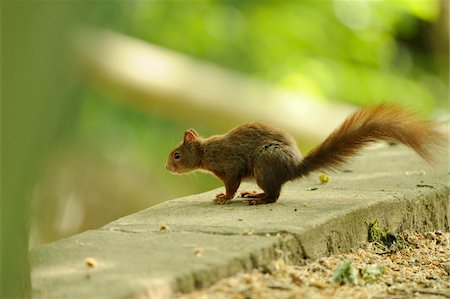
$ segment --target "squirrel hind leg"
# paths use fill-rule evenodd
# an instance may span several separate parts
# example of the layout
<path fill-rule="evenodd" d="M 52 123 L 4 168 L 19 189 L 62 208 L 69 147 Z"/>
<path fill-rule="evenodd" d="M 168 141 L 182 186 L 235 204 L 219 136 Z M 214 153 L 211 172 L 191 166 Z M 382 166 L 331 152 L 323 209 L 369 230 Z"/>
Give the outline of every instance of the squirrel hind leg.
<path fill-rule="evenodd" d="M 295 178 L 295 166 L 298 161 L 298 156 L 291 148 L 270 144 L 259 151 L 254 161 L 253 168 L 253 174 L 257 184 L 265 193 L 251 193 L 249 192 L 242 194 L 245 197 L 250 199 L 244 201 L 250 205 L 255 205 L 272 203 L 276 202 L 280 195 L 281 188 L 284 183 Z"/>
<path fill-rule="evenodd" d="M 240 194 L 247 199 L 243 201 L 249 205 L 267 204 L 276 202 L 280 195 L 281 188 L 282 182 L 264 177 L 257 177 L 256 179 L 257 183 L 261 188 L 264 192 L 260 193 L 254 192 L 243 192 Z"/>
<path fill-rule="evenodd" d="M 260 198 L 265 196 L 265 193 L 263 193 L 255 191 L 243 191 L 245 192 L 240 192 L 240 197 L 245 198 Z"/>
<path fill-rule="evenodd" d="M 256 205 L 274 203 L 278 199 L 279 195 L 266 195 L 266 193 L 259 193 L 254 195 L 256 195 L 257 196 L 247 197 L 244 201 L 245 203 L 249 205 Z"/>

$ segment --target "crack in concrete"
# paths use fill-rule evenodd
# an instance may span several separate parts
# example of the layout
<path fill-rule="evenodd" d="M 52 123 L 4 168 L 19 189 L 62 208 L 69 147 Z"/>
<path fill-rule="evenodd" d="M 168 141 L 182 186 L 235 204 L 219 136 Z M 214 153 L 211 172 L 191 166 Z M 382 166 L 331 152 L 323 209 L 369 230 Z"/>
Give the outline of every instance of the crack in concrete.
<path fill-rule="evenodd" d="M 154 230 L 155 231 L 138 230 L 126 229 L 119 227 L 103 227 L 98 230 L 113 232 L 137 234 L 142 233 L 155 233 L 159 234 L 182 233 L 193 233 L 213 235 L 224 236 L 236 236 L 251 237 L 253 236 L 266 238 L 271 237 L 276 241 L 271 248 L 274 256 L 285 256 L 289 255 L 296 260 L 309 258 L 307 257 L 304 247 L 301 243 L 300 237 L 296 234 L 284 230 L 256 232 L 249 230 L 245 230 L 241 232 L 235 232 L 229 231 L 223 232 L 219 231 L 197 230 L 184 229 L 180 230 L 170 230 L 162 232 Z M 258 264 L 256 255 L 252 254 L 250 257 L 251 263 L 251 268 L 254 268 Z M 296 254 L 296 250 L 290 249 L 294 245 L 295 248 L 300 248 L 301 256 L 292 256 Z M 247 268 L 244 261 L 242 261 L 244 270 Z M 293 239 L 296 244 L 291 244 Z M 276 251 L 282 251 L 279 253 Z"/>
<path fill-rule="evenodd" d="M 129 230 L 121 228 L 113 227 L 111 228 L 100 228 L 97 230 L 104 231 L 118 232 L 125 233 L 135 233 L 133 234 L 141 233 L 145 233 L 150 231 L 138 230 L 140 231 L 134 230 Z"/>
<path fill-rule="evenodd" d="M 275 237 L 282 238 L 286 235 L 295 235 L 295 233 L 292 233 L 285 230 L 272 230 L 262 231 L 244 230 L 237 232 L 231 230 L 227 231 L 203 230 L 185 228 L 177 229 L 168 229 L 163 231 L 157 230 L 147 230 L 131 229 L 123 228 L 128 225 L 124 224 L 112 227 L 102 227 L 97 230 L 104 231 L 114 232 L 129 233 L 135 233 L 133 234 L 142 233 L 196 233 L 213 235 L 234 236 L 250 236 L 271 237 Z M 144 226 L 149 224 L 140 223 L 130 224 L 130 225 L 137 226 L 141 225 Z"/>

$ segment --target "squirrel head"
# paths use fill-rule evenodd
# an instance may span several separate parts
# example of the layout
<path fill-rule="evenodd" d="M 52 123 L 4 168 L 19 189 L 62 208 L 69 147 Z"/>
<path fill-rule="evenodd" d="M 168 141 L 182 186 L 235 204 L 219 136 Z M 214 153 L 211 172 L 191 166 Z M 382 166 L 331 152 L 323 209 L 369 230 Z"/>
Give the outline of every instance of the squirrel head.
<path fill-rule="evenodd" d="M 191 129 L 185 131 L 184 135 L 183 142 L 173 150 L 170 153 L 167 160 L 166 167 L 171 173 L 182 174 L 190 172 L 195 170 L 199 168 L 202 158 L 202 150 L 200 141 L 200 137 L 196 131 Z"/>

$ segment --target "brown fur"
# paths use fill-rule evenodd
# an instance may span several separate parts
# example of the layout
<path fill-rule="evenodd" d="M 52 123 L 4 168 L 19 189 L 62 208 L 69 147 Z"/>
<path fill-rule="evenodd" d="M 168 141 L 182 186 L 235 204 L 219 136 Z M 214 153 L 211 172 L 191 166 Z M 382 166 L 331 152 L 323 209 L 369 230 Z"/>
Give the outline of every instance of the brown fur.
<path fill-rule="evenodd" d="M 365 146 L 370 143 L 380 141 L 395 141 L 408 145 L 427 161 L 432 162 L 434 157 L 433 150 L 441 145 L 445 137 L 434 128 L 433 122 L 426 120 L 419 120 L 416 114 L 395 106 L 381 105 L 372 108 L 360 109 L 351 115 L 322 143 L 303 158 L 300 153 L 293 138 L 283 131 L 268 125 L 257 123 L 249 123 L 237 127 L 226 134 L 203 138 L 193 130 L 186 131 L 183 142 L 170 153 L 166 166 L 169 171 L 176 173 L 184 173 L 199 169 L 210 171 L 225 183 L 226 192 L 217 195 L 214 201 L 220 204 L 229 202 L 234 196 L 242 180 L 248 178 L 255 178 L 258 185 L 263 189 L 264 193 L 243 192 L 249 204 L 259 204 L 275 202 L 279 197 L 282 185 L 287 181 L 307 175 L 313 171 L 321 169 L 337 169 L 348 161 L 350 157 L 355 155 Z"/>
<path fill-rule="evenodd" d="M 424 159 L 431 164 L 434 160 L 433 150 L 440 146 L 445 139 L 443 135 L 436 130 L 433 122 L 429 120 L 422 120 L 418 119 L 415 113 L 396 106 L 389 106 L 384 104 L 371 108 L 358 110 L 347 118 L 324 142 L 307 154 L 299 167 L 300 172 L 303 176 L 315 170 L 322 169 L 335 169 L 347 162 L 350 157 L 356 154 L 365 146 L 370 143 L 380 141 L 396 141 L 404 144 L 410 147 L 414 150 Z"/>

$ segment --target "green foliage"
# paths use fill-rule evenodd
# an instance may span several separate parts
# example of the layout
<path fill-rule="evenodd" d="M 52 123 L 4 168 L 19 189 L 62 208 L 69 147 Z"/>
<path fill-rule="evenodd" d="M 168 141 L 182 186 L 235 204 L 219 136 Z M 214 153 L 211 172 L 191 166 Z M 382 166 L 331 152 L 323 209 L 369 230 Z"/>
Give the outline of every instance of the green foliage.
<path fill-rule="evenodd" d="M 435 24 L 442 9 L 438 1 L 412 1 L 201 1 L 154 1 L 118 2 L 110 7 L 107 26 L 135 37 L 206 60 L 270 81 L 279 86 L 325 99 L 336 99 L 360 105 L 382 101 L 400 102 L 429 110 L 437 104 L 444 105 L 447 98 L 448 67 L 448 56 L 439 54 L 438 49 L 446 49 L 445 33 Z M 431 39 L 431 35 L 442 35 L 443 40 Z"/>
<path fill-rule="evenodd" d="M 357 272 L 351 261 L 347 261 L 345 262 L 341 262 L 340 264 L 335 271 L 332 277 L 332 282 L 338 284 L 349 284 L 356 285 L 358 281 L 357 276 Z"/>
<path fill-rule="evenodd" d="M 358 276 L 364 280 L 364 282 L 371 283 L 378 281 L 381 277 L 386 271 L 385 267 L 374 264 L 371 264 L 359 269 L 354 267 L 351 261 L 342 261 L 336 269 L 331 279 L 333 283 L 341 285 L 348 284 L 354 285 L 358 284 Z"/>
<path fill-rule="evenodd" d="M 364 281 L 371 283 L 378 281 L 382 275 L 386 273 L 386 271 L 385 267 L 374 264 L 372 264 L 365 267 L 365 268 L 361 270 L 361 274 Z"/>
<path fill-rule="evenodd" d="M 411 244 L 400 235 L 391 233 L 389 229 L 381 229 L 379 226 L 378 220 L 376 220 L 372 223 L 369 223 L 368 228 L 368 242 L 375 242 L 389 250 L 394 251 L 402 249 L 407 247 L 411 247 Z"/>
<path fill-rule="evenodd" d="M 378 220 L 373 221 L 375 222 L 369 224 L 368 229 L 368 241 L 371 242 L 377 242 L 386 246 L 389 248 L 392 245 L 397 242 L 397 237 L 391 233 L 390 233 L 388 229 L 382 230 L 379 226 Z"/>

